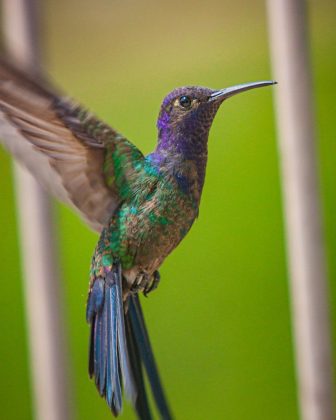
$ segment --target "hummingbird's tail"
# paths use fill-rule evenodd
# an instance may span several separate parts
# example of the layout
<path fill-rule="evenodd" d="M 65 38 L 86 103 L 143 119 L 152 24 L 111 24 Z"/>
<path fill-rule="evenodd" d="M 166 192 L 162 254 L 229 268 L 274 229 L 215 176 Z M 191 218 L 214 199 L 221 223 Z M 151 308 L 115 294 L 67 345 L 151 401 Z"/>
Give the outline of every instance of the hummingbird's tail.
<path fill-rule="evenodd" d="M 89 376 L 95 378 L 95 382 L 99 392 L 106 400 L 112 412 L 116 417 L 122 410 L 122 383 L 124 388 L 126 397 L 132 402 L 140 420 L 153 420 L 147 397 L 144 378 L 144 372 L 146 372 L 156 405 L 162 420 L 168 420 L 172 419 L 162 386 L 150 343 L 143 316 L 138 295 L 129 296 L 124 307 L 122 297 L 122 276 L 120 264 L 114 264 L 111 272 L 107 273 L 105 278 L 97 278 L 94 283 L 89 295 L 87 305 L 87 320 L 91 325 L 89 356 Z"/>
<path fill-rule="evenodd" d="M 105 398 L 115 417 L 122 411 L 122 383 L 123 383 L 126 396 L 135 405 L 137 392 L 133 378 L 132 369 L 129 359 L 126 341 L 122 295 L 122 277 L 120 264 L 114 264 L 111 272 L 107 273 L 105 278 L 97 278 L 94 283 L 89 295 L 87 305 L 87 320 L 91 325 L 91 330 L 89 352 L 89 374 L 91 378 L 94 377 L 96 385 L 101 396 Z"/>
<path fill-rule="evenodd" d="M 138 392 L 135 406 L 139 419 L 144 420 L 151 420 L 152 418 L 149 407 L 144 382 L 143 373 L 143 369 L 145 370 L 160 417 L 164 420 L 171 420 L 172 416 L 166 399 L 153 353 L 140 304 L 138 294 L 129 296 L 128 310 L 125 316 L 126 320 L 126 332 L 128 348 L 136 386 Z"/>

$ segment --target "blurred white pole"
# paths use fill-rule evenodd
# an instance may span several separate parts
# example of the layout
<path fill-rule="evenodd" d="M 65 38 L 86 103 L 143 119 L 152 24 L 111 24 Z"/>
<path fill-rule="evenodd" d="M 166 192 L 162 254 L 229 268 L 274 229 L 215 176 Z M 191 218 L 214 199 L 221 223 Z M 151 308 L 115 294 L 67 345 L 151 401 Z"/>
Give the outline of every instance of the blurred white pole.
<path fill-rule="evenodd" d="M 309 57 L 306 5 L 304 0 L 268 0 L 268 9 L 271 51 L 274 75 L 279 84 L 276 90 L 276 99 L 277 113 L 287 235 L 287 245 L 291 285 L 293 321 L 296 351 L 296 358 L 301 415 L 304 420 L 334 420 L 332 365 L 331 346 L 326 272 L 318 188 L 317 161 L 315 150 L 315 137 L 313 95 Z"/>
<path fill-rule="evenodd" d="M 32 176 L 23 168 L 15 164 L 16 193 L 24 271 L 26 306 L 30 345 L 31 370 L 35 401 L 35 415 L 38 420 L 65 420 L 70 419 L 66 351 L 64 331 L 61 313 L 60 292 L 60 284 L 58 276 L 54 229 L 52 218 L 51 204 L 46 194 Z M 34 74 L 40 73 L 40 59 L 38 2 L 34 0 L 3 0 L 3 8 L 2 12 L 5 46 L 9 55 L 18 65 Z"/>

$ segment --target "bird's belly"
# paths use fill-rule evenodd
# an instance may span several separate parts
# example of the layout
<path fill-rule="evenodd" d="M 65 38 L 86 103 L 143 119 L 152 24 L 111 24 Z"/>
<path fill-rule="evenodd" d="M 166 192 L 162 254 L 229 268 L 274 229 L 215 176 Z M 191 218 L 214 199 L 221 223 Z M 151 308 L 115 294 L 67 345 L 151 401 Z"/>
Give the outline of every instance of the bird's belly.
<path fill-rule="evenodd" d="M 152 272 L 158 269 L 161 264 L 166 257 L 179 243 L 189 230 L 193 222 L 194 218 L 182 219 L 176 218 L 173 220 L 168 220 L 164 216 L 160 222 L 150 225 L 146 224 L 148 229 L 142 229 L 134 235 L 130 235 L 128 239 L 128 254 L 134 255 L 133 264 L 147 271 Z M 138 226 L 143 224 L 143 220 L 139 220 L 137 224 Z"/>
<path fill-rule="evenodd" d="M 153 279 L 153 273 L 159 269 L 164 260 L 177 245 L 181 240 L 183 236 L 180 235 L 180 229 L 177 224 L 165 229 L 154 228 L 146 238 L 141 238 L 141 239 L 139 244 L 135 251 L 130 245 L 129 253 L 134 255 L 133 263 L 131 268 L 123 270 L 123 275 L 127 282 L 128 288 L 132 289 L 142 275 L 145 277 L 145 282 L 142 283 L 144 288 L 146 287 L 146 283 L 151 283 Z M 187 230 L 191 227 L 190 223 Z"/>
<path fill-rule="evenodd" d="M 136 212 L 133 207 L 127 211 L 127 215 L 124 220 L 124 252 L 127 257 L 124 266 L 124 272 L 130 284 L 139 272 L 144 272 L 151 276 L 160 266 L 169 253 L 177 246 L 189 230 L 197 214 L 191 202 L 186 200 L 184 196 L 178 200 L 175 196 L 175 199 L 154 205 L 150 202 L 141 207 Z"/>

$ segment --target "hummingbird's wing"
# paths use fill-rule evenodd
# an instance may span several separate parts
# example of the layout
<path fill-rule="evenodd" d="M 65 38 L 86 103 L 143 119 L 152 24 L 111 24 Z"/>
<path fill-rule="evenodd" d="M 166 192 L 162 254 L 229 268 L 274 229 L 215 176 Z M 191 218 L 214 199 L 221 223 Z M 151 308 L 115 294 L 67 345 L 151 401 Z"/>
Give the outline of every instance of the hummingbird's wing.
<path fill-rule="evenodd" d="M 130 194 L 132 182 L 135 178 L 144 158 L 142 154 L 134 145 L 96 117 L 78 105 L 56 94 L 52 90 L 18 70 L 4 61 L 0 60 L 0 141 L 36 178 L 47 190 L 58 198 L 74 207 L 94 229 L 100 231 L 120 202 Z"/>

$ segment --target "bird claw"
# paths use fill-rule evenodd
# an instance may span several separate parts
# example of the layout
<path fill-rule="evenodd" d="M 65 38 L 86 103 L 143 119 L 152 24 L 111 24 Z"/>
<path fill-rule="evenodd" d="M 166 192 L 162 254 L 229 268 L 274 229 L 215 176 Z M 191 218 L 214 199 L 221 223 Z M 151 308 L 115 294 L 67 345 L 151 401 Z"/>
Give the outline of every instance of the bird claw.
<path fill-rule="evenodd" d="M 136 277 L 135 280 L 132 285 L 131 290 L 133 292 L 139 292 L 145 289 L 146 285 L 148 282 L 148 274 L 142 271 L 143 272 L 139 272 Z"/>
<path fill-rule="evenodd" d="M 154 271 L 153 275 L 150 282 L 148 283 L 147 284 L 143 292 L 143 293 L 146 298 L 148 294 L 153 291 L 158 287 L 160 280 L 160 275 L 158 271 Z"/>
<path fill-rule="evenodd" d="M 138 273 L 138 274 L 131 288 L 131 292 L 135 293 L 142 292 L 146 298 L 148 294 L 157 288 L 160 281 L 160 275 L 158 271 L 155 271 L 151 277 L 150 277 L 148 273 L 142 271 L 142 272 Z"/>

